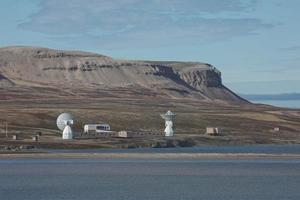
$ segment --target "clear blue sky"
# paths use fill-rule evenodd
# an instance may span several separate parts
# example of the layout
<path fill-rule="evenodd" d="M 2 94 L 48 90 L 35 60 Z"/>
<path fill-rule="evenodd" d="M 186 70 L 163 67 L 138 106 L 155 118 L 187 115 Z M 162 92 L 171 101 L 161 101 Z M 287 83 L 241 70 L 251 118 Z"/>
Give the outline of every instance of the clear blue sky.
<path fill-rule="evenodd" d="M 19 45 L 41 46 L 60 49 L 75 49 L 96 52 L 118 58 L 157 60 L 199 61 L 207 62 L 212 64 L 222 71 L 223 81 L 240 93 L 267 93 L 300 92 L 300 0 L 294 0 L 156 0 L 0 0 L 0 46 Z M 277 87 L 257 87 L 258 83 L 265 84 Z"/>

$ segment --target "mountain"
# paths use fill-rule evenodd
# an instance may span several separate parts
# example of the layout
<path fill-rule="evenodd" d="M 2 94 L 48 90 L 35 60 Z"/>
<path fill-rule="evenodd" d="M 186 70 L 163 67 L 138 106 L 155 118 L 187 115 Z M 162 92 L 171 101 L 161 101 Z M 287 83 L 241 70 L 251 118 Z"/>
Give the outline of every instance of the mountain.
<path fill-rule="evenodd" d="M 150 147 L 158 143 L 165 144 L 169 139 L 153 137 L 153 134 L 163 133 L 165 126 L 165 121 L 159 115 L 169 110 L 177 114 L 174 120 L 175 137 L 171 139 L 175 143 L 181 143 L 198 145 L 209 144 L 231 144 L 299 143 L 300 139 L 299 110 L 274 107 L 260 104 L 252 104 L 235 94 L 222 84 L 221 74 L 216 68 L 209 64 L 196 62 L 136 61 L 114 59 L 110 57 L 93 53 L 74 51 L 64 51 L 35 47 L 6 47 L 0 49 L 0 122 L 8 122 L 10 138 L 6 138 L 5 131 L 0 125 L 0 145 L 32 145 L 44 148 L 67 148 L 106 147 L 113 148 Z M 63 112 L 71 113 L 74 117 L 75 123 L 73 127 L 75 133 L 81 133 L 85 124 L 108 123 L 114 131 L 127 130 L 149 135 L 151 138 L 146 137 L 126 139 L 106 138 L 91 140 L 77 140 L 65 142 L 60 140 L 61 132 L 57 130 L 56 121 L 58 115 Z M 205 134 L 207 127 L 216 127 L 220 132 L 220 136 L 211 136 Z M 42 136 L 39 142 L 32 142 L 32 135 L 38 132 L 42 132 Z M 11 140 L 12 135 L 17 135 L 21 140 Z M 281 132 L 274 132 L 274 128 L 279 128 Z"/>
<path fill-rule="evenodd" d="M 108 95 L 132 96 L 150 96 L 166 98 L 187 98 L 208 101 L 234 102 L 239 103 L 246 103 L 247 101 L 238 96 L 222 84 L 221 72 L 210 64 L 197 62 L 135 61 L 114 59 L 110 57 L 93 53 L 74 51 L 66 51 L 35 47 L 8 47 L 0 48 L 0 88 L 8 90 L 16 90 L 32 92 L 28 89 L 33 88 L 41 93 L 45 92 L 45 95 L 56 93 L 63 93 L 66 91 L 75 95 L 85 93 L 85 95 L 103 95 L 103 91 L 107 91 Z"/>

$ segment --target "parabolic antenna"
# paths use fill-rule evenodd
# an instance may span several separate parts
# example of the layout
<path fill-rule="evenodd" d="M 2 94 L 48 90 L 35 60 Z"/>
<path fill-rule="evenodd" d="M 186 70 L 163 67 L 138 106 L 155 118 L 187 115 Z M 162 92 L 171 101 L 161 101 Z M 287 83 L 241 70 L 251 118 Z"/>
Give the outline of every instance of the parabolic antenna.
<path fill-rule="evenodd" d="M 56 122 L 59 130 L 63 131 L 62 134 L 62 138 L 65 139 L 72 139 L 73 137 L 73 135 L 71 127 L 73 124 L 73 116 L 71 114 L 67 113 L 63 113 L 59 115 Z"/>
<path fill-rule="evenodd" d="M 58 129 L 62 131 L 63 131 L 66 125 L 66 121 L 70 121 L 73 120 L 73 116 L 69 113 L 63 113 L 59 115 L 56 122 L 57 124 Z"/>
<path fill-rule="evenodd" d="M 176 115 L 170 111 L 168 111 L 164 114 L 161 114 L 161 116 L 165 121 L 165 130 L 164 130 L 166 138 L 167 137 L 169 137 L 174 135 L 173 126 L 173 119 Z"/>

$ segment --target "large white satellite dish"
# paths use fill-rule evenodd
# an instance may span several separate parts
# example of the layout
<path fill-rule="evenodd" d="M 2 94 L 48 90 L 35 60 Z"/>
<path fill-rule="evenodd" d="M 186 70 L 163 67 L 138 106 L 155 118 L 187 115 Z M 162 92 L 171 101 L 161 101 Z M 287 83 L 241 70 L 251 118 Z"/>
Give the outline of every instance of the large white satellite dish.
<path fill-rule="evenodd" d="M 73 137 L 73 133 L 71 127 L 74 124 L 73 117 L 71 114 L 67 113 L 63 113 L 59 115 L 56 122 L 59 130 L 63 131 L 62 134 L 62 139 L 72 139 Z"/>
<path fill-rule="evenodd" d="M 173 120 L 176 114 L 172 113 L 171 111 L 167 111 L 165 114 L 161 114 L 161 116 L 165 121 L 165 131 L 164 129 L 165 135 L 166 137 L 170 137 L 174 135 L 173 126 Z"/>

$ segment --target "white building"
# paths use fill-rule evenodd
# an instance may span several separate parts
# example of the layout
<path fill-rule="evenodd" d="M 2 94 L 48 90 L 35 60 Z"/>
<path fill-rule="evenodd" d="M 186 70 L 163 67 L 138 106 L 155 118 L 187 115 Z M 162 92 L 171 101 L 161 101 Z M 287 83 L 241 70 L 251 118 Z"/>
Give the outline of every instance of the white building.
<path fill-rule="evenodd" d="M 95 132 L 110 131 L 110 126 L 107 124 L 87 124 L 85 125 L 84 126 L 84 133 Z"/>

